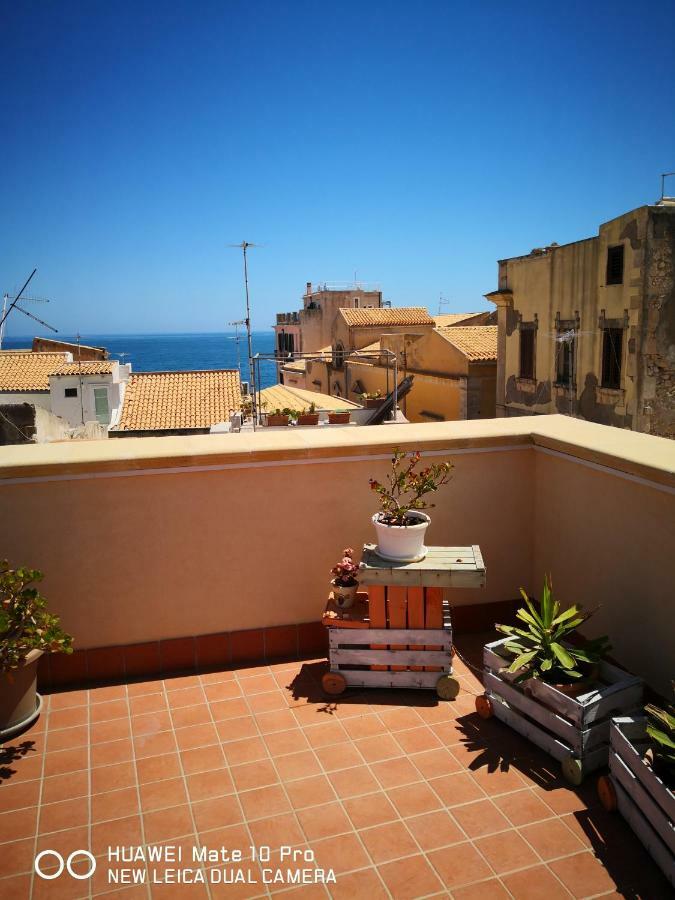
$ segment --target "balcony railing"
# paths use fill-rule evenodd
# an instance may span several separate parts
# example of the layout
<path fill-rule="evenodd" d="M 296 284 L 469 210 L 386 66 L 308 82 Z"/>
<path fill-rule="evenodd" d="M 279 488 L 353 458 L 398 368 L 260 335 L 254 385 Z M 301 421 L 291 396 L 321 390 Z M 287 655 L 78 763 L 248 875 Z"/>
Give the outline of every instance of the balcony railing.
<path fill-rule="evenodd" d="M 299 312 L 288 312 L 286 313 L 276 313 L 276 325 L 299 324 Z"/>

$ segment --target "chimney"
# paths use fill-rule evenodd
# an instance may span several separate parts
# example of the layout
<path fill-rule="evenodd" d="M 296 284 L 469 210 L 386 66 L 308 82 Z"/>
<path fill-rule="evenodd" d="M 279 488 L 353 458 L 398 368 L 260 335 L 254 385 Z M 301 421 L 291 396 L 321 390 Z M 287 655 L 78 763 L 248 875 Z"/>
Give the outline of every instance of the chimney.
<path fill-rule="evenodd" d="M 307 281 L 306 286 L 306 295 L 311 295 L 312 291 L 312 283 Z"/>

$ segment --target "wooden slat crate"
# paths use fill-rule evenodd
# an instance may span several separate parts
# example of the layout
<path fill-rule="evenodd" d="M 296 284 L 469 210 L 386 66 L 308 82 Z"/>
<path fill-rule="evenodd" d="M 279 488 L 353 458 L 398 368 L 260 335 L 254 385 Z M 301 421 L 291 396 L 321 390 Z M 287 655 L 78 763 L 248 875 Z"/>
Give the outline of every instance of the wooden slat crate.
<path fill-rule="evenodd" d="M 361 585 L 381 584 L 390 585 L 459 588 L 478 588 L 485 586 L 486 570 L 479 546 L 461 547 L 429 547 L 423 560 L 413 563 L 397 563 L 378 557 L 375 544 L 365 544 L 358 576 Z"/>
<path fill-rule="evenodd" d="M 609 759 L 611 794 L 606 785 L 600 786 L 606 778 L 601 778 L 598 787 L 603 804 L 609 809 L 617 808 L 671 883 L 675 888 L 675 795 L 643 760 L 642 755 L 647 745 L 644 717 L 619 717 L 613 719 L 610 728 L 610 742 Z"/>
<path fill-rule="evenodd" d="M 533 679 L 517 684 L 512 683 L 516 676 L 505 672 L 512 659 L 500 650 L 509 639 L 505 638 L 484 646 L 483 658 L 487 706 L 483 697 L 477 699 L 477 710 L 484 715 L 493 714 L 561 762 L 563 774 L 572 783 L 579 784 L 588 773 L 608 763 L 610 718 L 618 713 L 632 711 L 642 702 L 643 681 L 608 663 L 601 663 L 598 685 L 586 693 L 573 698 L 540 680 Z"/>

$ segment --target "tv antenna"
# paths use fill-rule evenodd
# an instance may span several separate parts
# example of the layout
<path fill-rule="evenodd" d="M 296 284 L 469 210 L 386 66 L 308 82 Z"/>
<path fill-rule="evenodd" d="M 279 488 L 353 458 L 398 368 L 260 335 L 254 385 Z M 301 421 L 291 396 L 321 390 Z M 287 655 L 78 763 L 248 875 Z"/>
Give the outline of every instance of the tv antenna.
<path fill-rule="evenodd" d="M 253 248 L 261 246 L 244 240 L 237 244 L 232 244 L 228 245 L 242 250 L 243 257 L 244 277 L 245 294 L 246 302 L 246 318 L 244 321 L 246 327 L 247 335 L 249 366 L 249 375 L 251 384 L 252 406 L 252 411 L 254 426 L 257 420 L 256 387 L 255 382 L 255 376 L 253 362 L 251 325 L 250 314 L 250 305 L 248 275 L 247 252 L 248 248 Z"/>
<path fill-rule="evenodd" d="M 444 298 L 442 292 L 439 295 L 438 316 L 442 313 L 442 307 L 450 304 L 449 300 Z"/>
<path fill-rule="evenodd" d="M 53 327 L 18 304 L 19 300 L 30 303 L 46 303 L 51 302 L 44 298 L 22 297 L 23 293 L 37 270 L 35 268 L 17 295 L 11 297 L 8 293 L 4 293 L 3 300 L 2 314 L 0 317 L 0 349 L 1 349 L 6 326 L 6 322 L 13 309 L 16 309 L 22 313 L 55 333 L 59 330 Z"/>
<path fill-rule="evenodd" d="M 240 342 L 240 338 L 238 328 L 242 325 L 246 325 L 246 320 L 238 320 L 227 323 L 231 326 L 235 326 L 235 337 L 237 357 L 237 365 L 241 378 L 241 361 Z"/>

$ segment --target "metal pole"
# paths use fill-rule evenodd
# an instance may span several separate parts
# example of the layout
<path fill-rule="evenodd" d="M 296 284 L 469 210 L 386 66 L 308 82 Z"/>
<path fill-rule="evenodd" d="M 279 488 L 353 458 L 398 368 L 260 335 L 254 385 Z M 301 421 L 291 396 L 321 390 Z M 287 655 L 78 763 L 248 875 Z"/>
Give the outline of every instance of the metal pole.
<path fill-rule="evenodd" d="M 398 396 L 398 362 L 397 355 L 395 352 L 393 361 L 394 369 L 393 408 L 393 420 L 396 421 L 397 414 Z"/>
<path fill-rule="evenodd" d="M 2 326 L 11 312 L 23 293 L 23 292 L 33 277 L 37 270 L 35 267 L 31 274 L 26 281 L 16 297 L 15 297 L 8 310 L 3 310 L 3 314 L 0 320 L 0 326 Z"/>
<path fill-rule="evenodd" d="M 246 322 L 248 346 L 249 372 L 252 382 L 251 388 L 252 400 L 252 413 L 255 427 L 257 416 L 256 381 L 253 361 L 249 294 L 247 260 L 247 247 L 250 245 L 244 240 L 242 243 L 244 267 L 245 288 L 246 302 Z"/>

